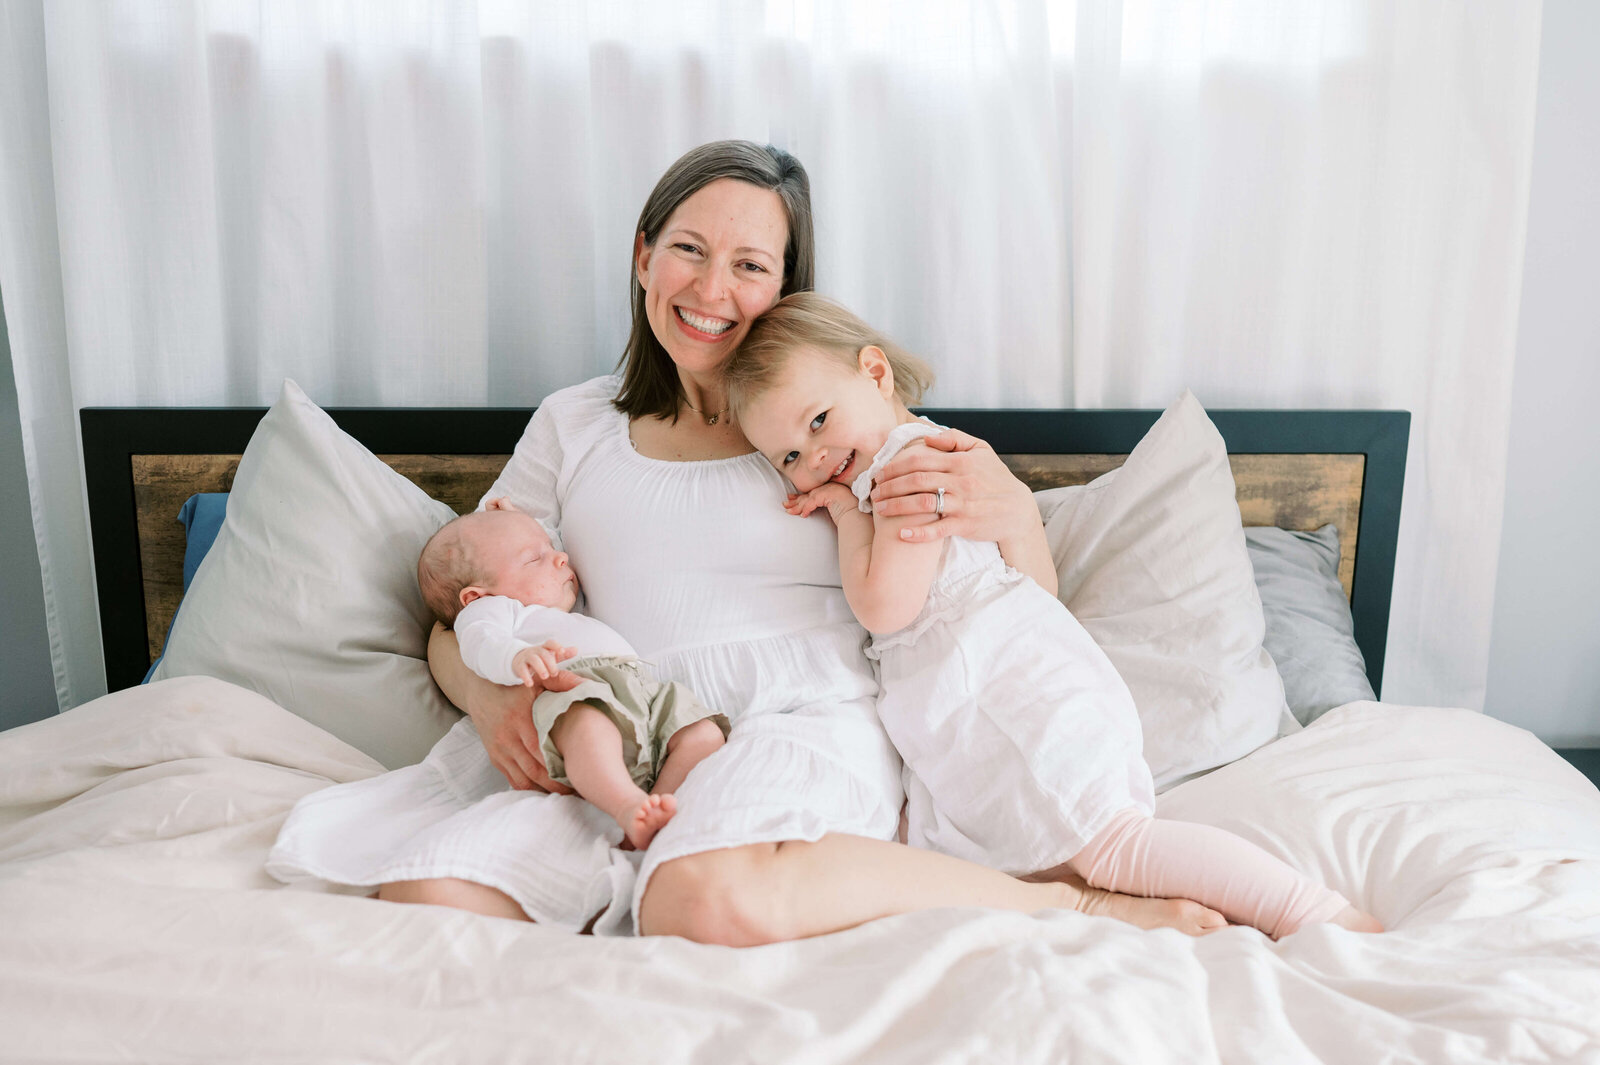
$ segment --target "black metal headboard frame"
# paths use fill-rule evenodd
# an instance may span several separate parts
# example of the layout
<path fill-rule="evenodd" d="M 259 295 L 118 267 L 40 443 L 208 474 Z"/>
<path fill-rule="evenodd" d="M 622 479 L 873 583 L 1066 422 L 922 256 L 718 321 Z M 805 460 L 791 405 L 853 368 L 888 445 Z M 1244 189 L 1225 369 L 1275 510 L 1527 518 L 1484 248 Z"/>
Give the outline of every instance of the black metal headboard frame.
<path fill-rule="evenodd" d="M 241 454 L 266 408 L 84 408 L 80 413 L 91 530 L 107 677 L 110 691 L 137 684 L 150 666 L 131 461 L 135 454 Z M 1208 411 L 1232 454 L 1363 454 L 1365 464 L 1351 605 L 1355 634 L 1373 689 L 1380 696 L 1410 420 L 1405 411 Z M 1121 454 L 1130 452 L 1162 413 L 1154 410 L 1011 410 L 929 409 L 927 416 L 985 439 L 1001 454 Z M 326 408 L 337 424 L 372 451 L 390 454 L 511 454 L 527 423 L 531 408 Z"/>

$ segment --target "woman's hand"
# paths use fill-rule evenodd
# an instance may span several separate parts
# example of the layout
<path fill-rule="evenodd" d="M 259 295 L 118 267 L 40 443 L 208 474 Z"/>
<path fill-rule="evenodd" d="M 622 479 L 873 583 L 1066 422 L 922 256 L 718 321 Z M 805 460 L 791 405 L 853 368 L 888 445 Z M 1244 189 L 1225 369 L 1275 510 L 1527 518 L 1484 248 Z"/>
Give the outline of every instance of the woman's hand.
<path fill-rule="evenodd" d="M 530 686 L 502 686 L 483 681 L 492 690 L 484 697 L 470 699 L 467 710 L 493 765 L 505 776 L 514 790 L 539 790 L 559 794 L 572 794 L 572 789 L 553 780 L 547 772 L 537 731 L 532 721 L 531 702 L 541 690 L 564 691 L 579 684 L 579 677 L 567 671 L 561 671 Z"/>
<path fill-rule="evenodd" d="M 883 467 L 872 495 L 874 510 L 885 516 L 936 515 L 935 520 L 902 528 L 899 535 L 905 541 L 927 542 L 953 535 L 976 541 L 996 541 L 1006 561 L 1054 594 L 1058 582 L 1036 503 L 1029 487 L 1017 478 L 987 443 L 957 429 L 922 439 L 925 446 L 905 448 Z M 938 490 L 944 488 L 942 514 Z"/>
<path fill-rule="evenodd" d="M 1006 541 L 1039 524 L 1038 510 L 1026 485 L 1015 477 L 987 443 L 956 429 L 922 439 L 925 446 L 905 448 L 883 467 L 871 496 L 875 511 L 888 517 L 937 513 L 939 487 L 944 489 L 943 512 L 934 521 L 902 530 L 901 539 L 922 542 L 955 535 L 978 541 Z"/>
<path fill-rule="evenodd" d="M 542 690 L 566 691 L 580 683 L 580 678 L 565 669 L 531 686 L 501 686 L 476 675 L 461 660 L 455 633 L 436 624 L 429 641 L 429 663 L 434 676 L 447 697 L 470 717 L 493 766 L 505 776 L 513 789 L 572 794 L 571 789 L 551 779 L 544 764 L 540 741 L 530 713 L 533 700 Z"/>

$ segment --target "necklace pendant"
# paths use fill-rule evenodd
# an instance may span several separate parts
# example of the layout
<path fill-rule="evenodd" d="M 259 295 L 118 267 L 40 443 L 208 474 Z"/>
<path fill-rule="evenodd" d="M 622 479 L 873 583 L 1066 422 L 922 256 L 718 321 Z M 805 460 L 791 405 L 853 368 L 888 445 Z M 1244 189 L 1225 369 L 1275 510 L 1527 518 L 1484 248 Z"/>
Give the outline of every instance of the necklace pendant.
<path fill-rule="evenodd" d="M 720 412 L 705 417 L 706 424 L 709 426 L 713 426 L 719 423 L 720 417 Z"/>

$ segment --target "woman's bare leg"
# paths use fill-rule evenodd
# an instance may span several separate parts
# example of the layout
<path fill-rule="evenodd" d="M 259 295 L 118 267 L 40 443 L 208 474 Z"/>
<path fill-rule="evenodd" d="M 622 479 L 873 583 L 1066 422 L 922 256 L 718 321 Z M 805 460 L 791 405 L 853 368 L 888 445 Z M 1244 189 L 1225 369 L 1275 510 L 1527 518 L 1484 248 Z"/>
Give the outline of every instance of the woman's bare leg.
<path fill-rule="evenodd" d="M 884 916 L 938 907 L 977 906 L 1027 912 L 1056 908 L 1112 917 L 1146 928 L 1171 927 L 1197 936 L 1226 925 L 1221 915 L 1190 900 L 1137 898 L 1088 888 L 1079 880 L 1025 882 L 987 868 L 933 852 L 858 836 L 834 834 L 817 841 L 762 844 L 711 851 L 663 863 L 652 876 L 640 905 L 640 934 L 674 934 L 702 942 L 746 946 L 797 939 L 846 929 Z"/>
<path fill-rule="evenodd" d="M 447 906 L 485 915 L 530 921 L 525 912 L 510 896 L 492 887 L 465 880 L 445 878 L 391 882 L 381 885 L 377 897 L 387 901 Z"/>

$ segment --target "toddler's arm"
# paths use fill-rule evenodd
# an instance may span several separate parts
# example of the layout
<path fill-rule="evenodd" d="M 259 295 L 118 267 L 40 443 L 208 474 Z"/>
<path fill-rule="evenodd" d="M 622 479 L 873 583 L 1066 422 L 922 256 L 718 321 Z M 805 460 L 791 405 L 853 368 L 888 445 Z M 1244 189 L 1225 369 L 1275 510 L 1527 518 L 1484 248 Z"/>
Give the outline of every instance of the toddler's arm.
<path fill-rule="evenodd" d="M 856 497 L 844 485 L 830 482 L 792 500 L 788 505 L 792 513 L 807 515 L 819 506 L 826 506 L 838 532 L 842 585 L 853 613 L 864 627 L 876 634 L 895 632 L 913 621 L 924 605 L 940 561 L 943 542 L 914 543 L 900 539 L 899 529 L 931 520 L 930 514 L 895 517 L 860 512 Z"/>

